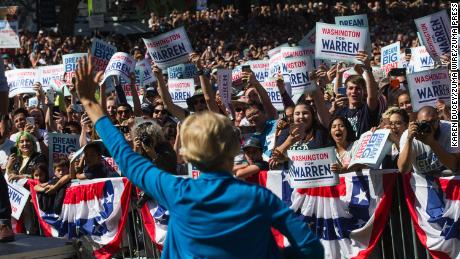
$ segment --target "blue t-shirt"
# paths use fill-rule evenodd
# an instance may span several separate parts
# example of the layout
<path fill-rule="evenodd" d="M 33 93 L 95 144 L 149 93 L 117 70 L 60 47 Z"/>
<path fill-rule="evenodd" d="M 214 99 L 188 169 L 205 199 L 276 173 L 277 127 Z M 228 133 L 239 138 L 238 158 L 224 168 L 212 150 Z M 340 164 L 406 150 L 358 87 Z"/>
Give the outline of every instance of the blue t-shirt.
<path fill-rule="evenodd" d="M 324 254 L 323 248 L 317 237 L 315 237 L 305 222 L 301 221 L 289 207 L 271 192 L 263 187 L 237 180 L 228 172 L 202 172 L 198 179 L 176 177 L 155 167 L 150 161 L 133 151 L 122 135 L 112 124 L 109 118 L 105 116 L 98 120 L 95 125 L 96 130 L 117 164 L 126 177 L 150 196 L 155 199 L 170 212 L 167 235 L 162 256 L 164 258 L 280 258 L 280 253 L 271 233 L 271 227 L 277 228 L 293 245 L 285 250 L 288 256 L 299 258 L 323 258 Z"/>

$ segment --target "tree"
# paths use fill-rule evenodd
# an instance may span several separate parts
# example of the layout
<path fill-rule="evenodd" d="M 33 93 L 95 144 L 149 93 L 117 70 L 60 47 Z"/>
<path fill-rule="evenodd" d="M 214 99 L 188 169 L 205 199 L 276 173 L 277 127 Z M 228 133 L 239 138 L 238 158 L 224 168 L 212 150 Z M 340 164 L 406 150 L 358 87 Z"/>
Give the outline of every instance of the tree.
<path fill-rule="evenodd" d="M 78 13 L 78 6 L 81 0 L 61 0 L 59 1 L 60 7 L 60 11 L 58 15 L 58 33 L 63 36 L 70 36 L 74 35 L 74 26 Z"/>

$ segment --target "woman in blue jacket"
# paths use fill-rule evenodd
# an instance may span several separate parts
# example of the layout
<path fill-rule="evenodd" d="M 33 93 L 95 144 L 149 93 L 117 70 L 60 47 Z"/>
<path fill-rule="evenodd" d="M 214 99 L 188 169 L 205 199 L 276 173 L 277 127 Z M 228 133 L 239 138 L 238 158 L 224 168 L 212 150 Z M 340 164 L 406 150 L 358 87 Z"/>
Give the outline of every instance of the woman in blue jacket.
<path fill-rule="evenodd" d="M 112 124 L 94 97 L 102 72 L 92 77 L 92 67 L 90 59 L 79 60 L 77 72 L 77 89 L 80 99 L 100 136 L 124 175 L 170 211 L 170 218 L 167 236 L 163 252 L 163 258 L 278 258 L 282 255 L 276 246 L 269 227 L 274 227 L 287 237 L 292 246 L 282 251 L 286 257 L 322 258 L 324 254 L 322 245 L 310 230 L 307 224 L 303 222 L 279 199 L 267 189 L 237 180 L 231 175 L 233 160 L 239 149 L 238 133 L 234 129 L 230 120 L 223 116 L 210 112 L 203 112 L 189 116 L 183 123 L 181 130 L 182 155 L 186 161 L 190 162 L 203 172 L 197 180 L 176 177 L 157 168 L 150 161 L 133 151 L 122 135 Z"/>

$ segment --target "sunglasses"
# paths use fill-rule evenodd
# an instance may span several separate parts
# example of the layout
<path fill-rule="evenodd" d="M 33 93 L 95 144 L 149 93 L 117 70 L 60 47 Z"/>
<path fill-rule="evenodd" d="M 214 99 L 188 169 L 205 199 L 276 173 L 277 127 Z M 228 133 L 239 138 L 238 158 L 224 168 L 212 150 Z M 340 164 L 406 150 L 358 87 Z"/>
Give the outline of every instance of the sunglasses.
<path fill-rule="evenodd" d="M 125 133 L 129 133 L 130 132 L 130 128 L 127 126 L 117 126 L 117 127 L 121 132 L 125 134 Z"/>
<path fill-rule="evenodd" d="M 160 114 L 158 113 L 164 114 L 167 112 L 164 110 L 155 109 L 154 112 L 156 114 Z"/>

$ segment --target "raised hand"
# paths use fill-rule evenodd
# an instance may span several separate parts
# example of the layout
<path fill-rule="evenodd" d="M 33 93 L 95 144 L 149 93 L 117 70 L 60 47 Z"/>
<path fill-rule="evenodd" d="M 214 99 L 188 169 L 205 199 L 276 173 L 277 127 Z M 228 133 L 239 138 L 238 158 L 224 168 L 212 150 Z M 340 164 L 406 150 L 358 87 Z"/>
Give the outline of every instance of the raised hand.
<path fill-rule="evenodd" d="M 75 86 L 80 100 L 88 100 L 95 101 L 95 92 L 99 87 L 98 83 L 103 76 L 103 72 L 99 71 L 94 77 L 93 74 L 93 68 L 92 64 L 91 57 L 84 57 L 79 60 L 76 73 L 76 82 Z"/>

